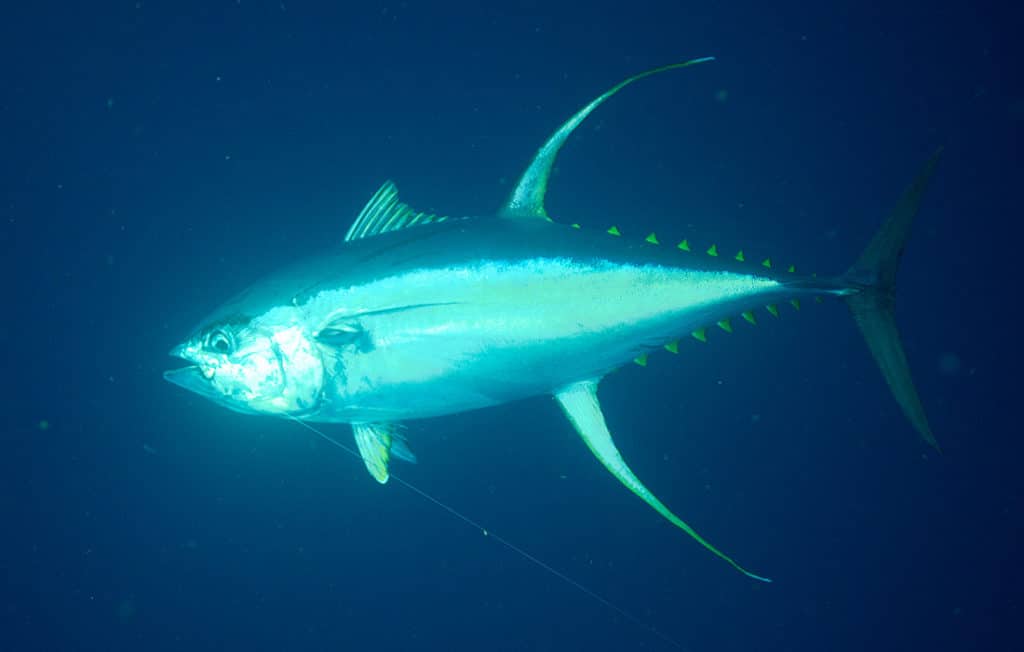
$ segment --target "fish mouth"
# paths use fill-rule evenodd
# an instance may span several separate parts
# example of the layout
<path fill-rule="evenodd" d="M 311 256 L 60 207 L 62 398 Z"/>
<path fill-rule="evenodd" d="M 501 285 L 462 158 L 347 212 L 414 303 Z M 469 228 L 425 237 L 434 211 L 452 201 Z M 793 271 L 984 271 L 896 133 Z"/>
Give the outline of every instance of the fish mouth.
<path fill-rule="evenodd" d="M 168 370 L 163 373 L 163 378 L 168 381 L 185 389 L 207 397 L 214 397 L 218 394 L 209 381 L 213 378 L 212 372 L 207 374 L 197 365 L 193 364 L 185 367 Z M 175 347 L 169 351 L 169 355 L 191 362 L 186 355 L 186 345 L 182 344 Z"/>
<path fill-rule="evenodd" d="M 185 389 L 201 395 L 211 397 L 216 396 L 217 393 L 209 382 L 209 378 L 195 365 L 176 369 L 168 370 L 163 373 L 163 378 L 168 381 Z"/>

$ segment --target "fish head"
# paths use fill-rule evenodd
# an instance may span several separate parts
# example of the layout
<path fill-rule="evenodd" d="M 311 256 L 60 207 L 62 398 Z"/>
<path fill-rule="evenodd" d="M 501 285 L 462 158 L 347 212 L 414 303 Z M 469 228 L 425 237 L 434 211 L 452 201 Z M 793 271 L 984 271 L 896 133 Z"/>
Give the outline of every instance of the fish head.
<path fill-rule="evenodd" d="M 308 416 L 316 411 L 322 400 L 324 365 L 318 349 L 308 335 L 294 308 L 275 308 L 255 319 L 237 315 L 212 319 L 195 331 L 193 335 L 170 351 L 171 355 L 190 362 L 190 366 L 164 372 L 164 379 L 238 412 L 284 416 Z"/>

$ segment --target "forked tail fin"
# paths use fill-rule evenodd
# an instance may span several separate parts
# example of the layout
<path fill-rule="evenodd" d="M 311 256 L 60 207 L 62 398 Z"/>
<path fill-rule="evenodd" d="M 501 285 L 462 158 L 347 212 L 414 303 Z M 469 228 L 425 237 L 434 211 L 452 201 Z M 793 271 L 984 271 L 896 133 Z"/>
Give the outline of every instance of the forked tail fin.
<path fill-rule="evenodd" d="M 926 163 L 914 181 L 905 191 L 894 209 L 844 278 L 855 291 L 844 297 L 870 350 L 895 398 L 914 427 L 928 443 L 939 450 L 912 379 L 894 319 L 894 297 L 896 272 L 923 194 L 941 154 L 941 147 Z"/>

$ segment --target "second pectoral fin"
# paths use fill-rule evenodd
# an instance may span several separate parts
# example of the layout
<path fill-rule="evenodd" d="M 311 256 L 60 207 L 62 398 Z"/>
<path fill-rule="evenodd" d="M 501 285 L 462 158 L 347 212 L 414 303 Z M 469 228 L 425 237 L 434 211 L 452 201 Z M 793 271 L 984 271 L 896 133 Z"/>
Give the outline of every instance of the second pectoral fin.
<path fill-rule="evenodd" d="M 373 424 L 352 424 L 354 437 L 360 454 L 369 473 L 380 483 L 386 483 L 389 477 L 388 465 L 392 457 L 415 463 L 415 456 L 405 443 L 404 439 L 397 431 L 398 425 L 386 423 L 375 423 Z"/>
<path fill-rule="evenodd" d="M 655 496 L 640 481 L 626 464 L 616 447 L 608 430 L 596 393 L 598 380 L 586 380 L 569 385 L 557 392 L 555 396 L 568 418 L 584 441 L 597 458 L 618 480 L 674 525 L 684 531 L 704 547 L 749 577 L 766 582 L 771 580 L 747 571 L 731 558 L 713 546 L 685 522 L 675 515 Z"/>

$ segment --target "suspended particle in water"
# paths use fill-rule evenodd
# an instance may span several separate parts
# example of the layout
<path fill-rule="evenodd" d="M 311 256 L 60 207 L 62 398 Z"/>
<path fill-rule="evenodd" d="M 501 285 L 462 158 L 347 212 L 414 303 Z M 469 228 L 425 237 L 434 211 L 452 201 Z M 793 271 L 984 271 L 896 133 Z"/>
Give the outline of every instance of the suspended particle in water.
<path fill-rule="evenodd" d="M 953 376 L 958 375 L 962 367 L 962 361 L 955 353 L 947 352 L 940 355 L 938 362 L 938 368 L 941 373 L 946 376 Z"/>

